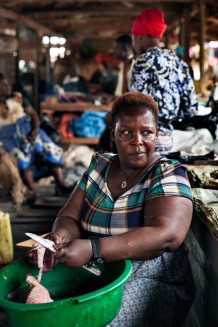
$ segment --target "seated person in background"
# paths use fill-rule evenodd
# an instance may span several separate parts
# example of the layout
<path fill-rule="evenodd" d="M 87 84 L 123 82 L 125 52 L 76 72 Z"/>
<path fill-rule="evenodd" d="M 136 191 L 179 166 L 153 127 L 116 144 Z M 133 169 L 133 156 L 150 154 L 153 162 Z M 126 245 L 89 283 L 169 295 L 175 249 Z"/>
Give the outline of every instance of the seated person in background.
<path fill-rule="evenodd" d="M 7 79 L 2 72 L 0 75 L 0 98 L 1 108 L 4 113 L 0 121 L 0 140 L 3 144 L 5 150 L 15 156 L 22 179 L 29 191 L 29 200 L 34 201 L 37 196 L 34 180 L 34 178 L 43 177 L 46 175 L 53 175 L 58 189 L 62 193 L 66 194 L 70 193 L 71 188 L 65 184 L 62 167 L 63 163 L 63 157 L 62 159 L 63 149 L 53 143 L 47 134 L 40 128 L 40 121 L 37 113 L 26 99 L 25 100 L 19 92 L 11 94 L 11 88 Z M 38 169 L 33 172 L 33 167 Z M 7 123 L 3 123 L 5 119 Z"/>
<path fill-rule="evenodd" d="M 99 84 L 99 88 L 102 81 L 102 79 L 107 68 L 107 63 L 105 62 L 100 62 L 98 65 L 97 69 L 96 70 L 92 75 L 89 81 L 90 83 Z"/>
<path fill-rule="evenodd" d="M 119 96 L 128 91 L 130 87 L 131 79 L 132 68 L 135 60 L 134 61 L 135 56 L 131 36 L 127 34 L 124 34 L 118 37 L 117 37 L 114 43 L 114 55 L 120 62 L 119 67 L 118 78 L 116 88 L 113 96 L 109 96 L 103 99 L 103 102 L 109 103 L 114 100 L 116 96 Z M 106 120 L 107 126 L 99 141 L 99 149 L 110 152 L 117 152 L 110 140 L 110 113 L 107 113 Z"/>
<path fill-rule="evenodd" d="M 106 261 L 118 261 L 126 259 L 131 259 L 133 266 L 132 274 L 125 285 L 121 310 L 116 317 L 108 326 L 137 327 L 147 326 L 176 327 L 181 326 L 186 318 L 194 298 L 195 290 L 187 252 L 183 245 L 191 223 L 193 209 L 192 194 L 185 167 L 176 160 L 171 160 L 154 152 L 158 134 L 158 107 L 154 100 L 149 96 L 139 92 L 127 92 L 115 100 L 112 107 L 111 118 L 112 122 L 111 139 L 116 144 L 117 154 L 107 153 L 95 153 L 89 167 L 73 191 L 69 199 L 58 215 L 54 223 L 52 232 L 47 236 L 54 241 L 57 248 L 57 259 L 62 263 L 73 268 L 77 268 L 87 264 L 93 257 L 92 241 L 88 238 L 92 236 L 97 238 L 100 256 Z"/>
<path fill-rule="evenodd" d="M 117 81 L 117 77 L 116 76 L 112 71 L 109 65 L 110 64 L 105 61 L 99 62 L 97 70 L 94 72 L 89 81 L 89 83 L 99 85 L 99 89 L 97 90 L 96 91 L 97 94 L 101 95 L 102 93 L 107 95 L 110 97 L 111 94 L 113 94 L 116 86 Z"/>
<path fill-rule="evenodd" d="M 159 137 L 156 146 L 156 151 L 167 154 L 171 149 L 173 144 L 172 133 L 173 128 L 172 123 L 173 119 L 193 117 L 197 114 L 198 103 L 194 85 L 190 72 L 188 64 L 183 61 L 171 50 L 160 48 L 160 41 L 167 27 L 164 18 L 163 12 L 158 8 L 150 8 L 142 11 L 134 20 L 131 31 L 133 38 L 133 44 L 137 57 L 132 72 L 131 91 L 138 91 L 152 96 L 157 103 L 160 111 L 159 116 Z"/>

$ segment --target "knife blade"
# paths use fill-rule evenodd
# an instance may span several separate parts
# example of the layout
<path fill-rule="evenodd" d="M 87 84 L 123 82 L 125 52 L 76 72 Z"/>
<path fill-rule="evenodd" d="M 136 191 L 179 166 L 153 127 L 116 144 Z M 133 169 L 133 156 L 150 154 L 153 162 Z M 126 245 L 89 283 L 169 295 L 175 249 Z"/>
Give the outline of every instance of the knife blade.
<path fill-rule="evenodd" d="M 25 233 L 25 235 L 26 235 L 30 238 L 34 240 L 45 247 L 46 248 L 55 253 L 57 251 L 55 247 L 54 246 L 54 242 L 48 239 L 46 239 L 38 235 L 31 233 Z"/>

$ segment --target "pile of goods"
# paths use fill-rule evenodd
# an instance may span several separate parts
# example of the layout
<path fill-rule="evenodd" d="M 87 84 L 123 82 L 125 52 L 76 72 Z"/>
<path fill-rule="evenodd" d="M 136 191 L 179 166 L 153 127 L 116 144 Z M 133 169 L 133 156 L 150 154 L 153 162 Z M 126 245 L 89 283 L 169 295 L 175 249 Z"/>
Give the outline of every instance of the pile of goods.
<path fill-rule="evenodd" d="M 218 238 L 218 166 L 206 165 L 201 165 L 197 166 L 187 165 L 189 179 L 191 184 L 194 198 L 194 208 L 200 217 L 213 233 Z"/>

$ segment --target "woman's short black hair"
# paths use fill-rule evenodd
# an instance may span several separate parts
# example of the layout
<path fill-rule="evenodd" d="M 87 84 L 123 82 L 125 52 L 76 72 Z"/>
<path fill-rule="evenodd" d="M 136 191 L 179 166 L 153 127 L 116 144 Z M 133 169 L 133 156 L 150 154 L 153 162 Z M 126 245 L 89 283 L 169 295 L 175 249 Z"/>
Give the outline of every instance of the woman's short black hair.
<path fill-rule="evenodd" d="M 157 103 L 154 100 L 151 96 L 144 94 L 140 92 L 127 92 L 122 95 L 116 98 L 114 102 L 113 103 L 111 113 L 111 125 L 114 126 L 117 120 L 117 117 L 119 117 L 120 113 L 125 112 L 125 110 L 130 109 L 135 110 L 133 109 L 139 108 L 147 110 L 149 110 L 152 114 L 155 120 L 156 126 L 158 125 L 158 121 L 159 111 Z"/>

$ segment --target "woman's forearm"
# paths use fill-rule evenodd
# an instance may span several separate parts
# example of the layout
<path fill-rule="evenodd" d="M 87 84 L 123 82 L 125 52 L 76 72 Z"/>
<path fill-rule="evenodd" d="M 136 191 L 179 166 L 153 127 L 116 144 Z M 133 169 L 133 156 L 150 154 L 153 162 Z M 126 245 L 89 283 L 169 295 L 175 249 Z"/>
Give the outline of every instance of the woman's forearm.
<path fill-rule="evenodd" d="M 52 227 L 52 232 L 58 233 L 58 234 L 66 236 L 72 240 L 73 239 L 80 238 L 81 236 L 81 230 L 78 222 L 71 218 L 71 217 L 66 216 L 62 216 L 56 218 L 54 223 Z"/>
<path fill-rule="evenodd" d="M 174 241 L 174 235 L 162 230 L 161 228 L 153 227 L 144 227 L 116 236 L 109 237 L 100 239 L 101 255 L 105 261 L 117 261 L 125 259 L 142 260 L 147 260 L 152 259 L 159 256 L 165 252 L 172 250 L 172 245 Z"/>

